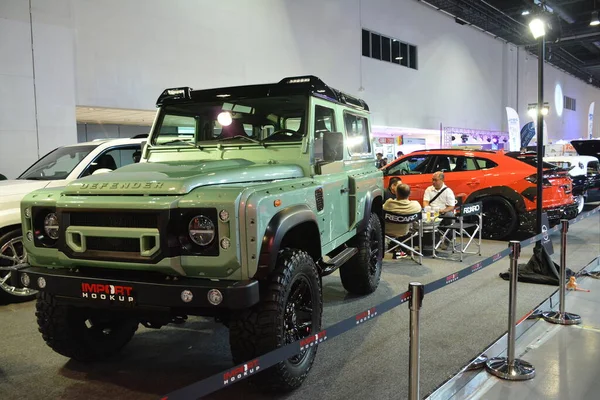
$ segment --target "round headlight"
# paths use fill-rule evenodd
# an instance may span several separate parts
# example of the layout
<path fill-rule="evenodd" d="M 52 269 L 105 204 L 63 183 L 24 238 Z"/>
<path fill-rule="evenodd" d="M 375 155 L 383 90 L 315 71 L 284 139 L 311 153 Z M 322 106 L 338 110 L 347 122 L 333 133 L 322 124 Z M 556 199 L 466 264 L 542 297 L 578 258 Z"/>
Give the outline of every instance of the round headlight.
<path fill-rule="evenodd" d="M 59 229 L 58 218 L 55 213 L 49 213 L 44 220 L 44 231 L 48 237 L 54 240 L 58 239 L 59 233 Z"/>
<path fill-rule="evenodd" d="M 206 246 L 210 244 L 214 239 L 215 235 L 215 227 L 213 223 L 209 218 L 202 215 L 198 215 L 191 220 L 188 226 L 189 234 L 190 239 L 195 243 L 200 246 Z"/>

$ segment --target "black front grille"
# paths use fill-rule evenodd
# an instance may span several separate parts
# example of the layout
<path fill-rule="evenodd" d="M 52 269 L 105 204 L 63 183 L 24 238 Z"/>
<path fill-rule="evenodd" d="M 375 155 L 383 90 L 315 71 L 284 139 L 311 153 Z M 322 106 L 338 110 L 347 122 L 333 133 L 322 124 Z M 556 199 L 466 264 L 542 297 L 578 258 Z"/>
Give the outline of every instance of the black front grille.
<path fill-rule="evenodd" d="M 140 253 L 140 240 L 133 238 L 115 238 L 93 237 L 86 237 L 86 244 L 87 250 L 104 251 L 125 252 Z"/>
<path fill-rule="evenodd" d="M 105 212 L 97 211 L 91 212 L 70 212 L 70 225 L 75 226 L 113 227 L 120 228 L 158 228 L 158 214 L 154 213 L 130 212 Z"/>

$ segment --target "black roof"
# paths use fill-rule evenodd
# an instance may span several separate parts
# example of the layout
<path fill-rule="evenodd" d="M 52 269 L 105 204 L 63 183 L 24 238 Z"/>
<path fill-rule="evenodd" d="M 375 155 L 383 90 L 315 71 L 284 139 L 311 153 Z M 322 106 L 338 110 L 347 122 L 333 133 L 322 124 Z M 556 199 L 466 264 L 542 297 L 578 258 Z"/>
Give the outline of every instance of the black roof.
<path fill-rule="evenodd" d="M 350 106 L 357 109 L 369 111 L 368 106 L 364 100 L 345 93 L 326 85 L 322 80 L 314 76 L 287 77 L 277 83 L 241 86 L 199 90 L 194 90 L 188 87 L 171 88 L 164 90 L 157 100 L 157 106 L 168 104 L 177 104 L 189 102 L 207 102 L 229 100 L 241 100 L 247 98 L 253 98 L 298 95 L 303 95 L 319 97 L 326 100 Z"/>

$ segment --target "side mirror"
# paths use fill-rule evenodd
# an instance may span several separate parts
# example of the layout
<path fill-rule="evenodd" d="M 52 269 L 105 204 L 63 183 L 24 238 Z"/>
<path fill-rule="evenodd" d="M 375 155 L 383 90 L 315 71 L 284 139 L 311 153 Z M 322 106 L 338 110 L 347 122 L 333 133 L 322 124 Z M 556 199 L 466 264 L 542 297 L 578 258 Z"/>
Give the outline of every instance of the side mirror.
<path fill-rule="evenodd" d="M 323 135 L 323 155 L 324 161 L 329 162 L 343 160 L 343 134 L 340 132 L 325 132 Z"/>
<path fill-rule="evenodd" d="M 108 168 L 100 168 L 96 170 L 91 174 L 93 175 L 97 175 L 110 172 L 114 171 Z"/>

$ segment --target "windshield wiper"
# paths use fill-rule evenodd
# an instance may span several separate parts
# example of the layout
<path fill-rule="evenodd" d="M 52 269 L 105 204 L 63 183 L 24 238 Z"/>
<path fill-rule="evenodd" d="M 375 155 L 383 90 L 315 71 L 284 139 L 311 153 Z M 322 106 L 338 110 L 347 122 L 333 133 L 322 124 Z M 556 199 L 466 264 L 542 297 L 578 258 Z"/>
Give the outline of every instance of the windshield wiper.
<path fill-rule="evenodd" d="M 263 145 L 264 147 L 264 145 L 260 140 L 254 139 L 250 137 L 241 135 L 237 135 L 235 136 L 224 138 L 218 139 L 219 142 L 234 139 L 240 138 L 245 139 L 251 142 Z"/>

